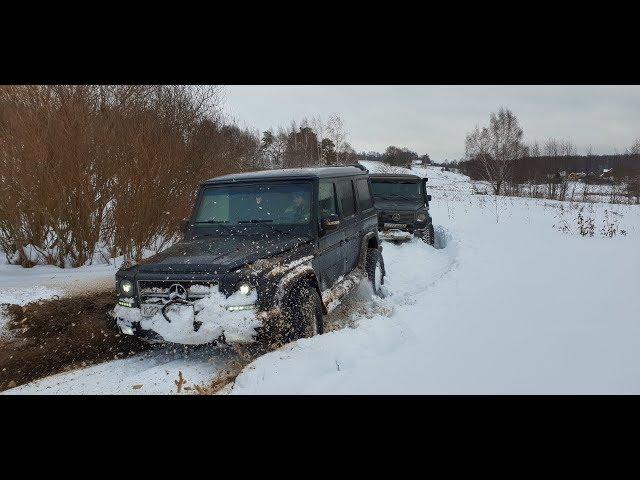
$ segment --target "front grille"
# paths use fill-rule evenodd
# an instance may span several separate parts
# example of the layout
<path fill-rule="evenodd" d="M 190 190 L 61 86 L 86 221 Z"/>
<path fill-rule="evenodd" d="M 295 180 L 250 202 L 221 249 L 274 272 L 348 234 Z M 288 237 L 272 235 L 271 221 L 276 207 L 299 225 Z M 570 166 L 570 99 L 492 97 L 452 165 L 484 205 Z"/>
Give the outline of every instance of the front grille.
<path fill-rule="evenodd" d="M 386 223 L 396 223 L 413 224 L 415 217 L 415 212 L 380 212 L 380 221 Z M 397 215 L 397 217 L 393 217 Z"/>
<path fill-rule="evenodd" d="M 169 300 L 171 287 L 174 285 L 179 285 L 183 287 L 187 294 L 187 300 L 195 300 L 206 297 L 209 292 L 209 287 L 216 285 L 216 282 L 190 281 L 161 281 L 141 280 L 137 282 L 139 298 L 141 302 L 157 300 Z"/>

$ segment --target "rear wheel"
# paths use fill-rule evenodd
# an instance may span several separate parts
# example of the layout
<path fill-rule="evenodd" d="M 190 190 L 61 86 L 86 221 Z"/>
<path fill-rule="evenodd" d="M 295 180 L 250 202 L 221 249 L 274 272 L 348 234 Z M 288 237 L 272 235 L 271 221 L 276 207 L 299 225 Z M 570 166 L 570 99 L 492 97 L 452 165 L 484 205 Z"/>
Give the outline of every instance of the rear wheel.
<path fill-rule="evenodd" d="M 366 271 L 368 279 L 371 284 L 373 291 L 376 296 L 382 296 L 382 286 L 384 283 L 384 265 L 382 256 L 380 250 L 375 248 L 369 248 L 367 252 L 366 263 Z"/>

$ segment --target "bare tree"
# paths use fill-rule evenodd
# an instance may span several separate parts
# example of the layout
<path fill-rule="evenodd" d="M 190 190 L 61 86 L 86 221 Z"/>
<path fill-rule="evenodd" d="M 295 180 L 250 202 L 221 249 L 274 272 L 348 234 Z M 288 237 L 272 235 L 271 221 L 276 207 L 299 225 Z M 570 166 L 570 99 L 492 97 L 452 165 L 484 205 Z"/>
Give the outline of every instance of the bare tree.
<path fill-rule="evenodd" d="M 541 149 L 539 144 L 538 141 L 534 141 L 529 147 L 529 153 L 530 157 L 539 157 L 541 154 Z"/>
<path fill-rule="evenodd" d="M 338 114 L 334 114 L 329 117 L 326 125 L 326 129 L 328 134 L 328 138 L 333 142 L 336 154 L 336 164 L 340 164 L 340 156 L 343 151 L 343 145 L 346 140 L 347 133 L 342 119 Z"/>
<path fill-rule="evenodd" d="M 318 139 L 317 145 L 319 162 L 325 165 L 327 164 L 327 160 L 326 142 L 323 142 L 325 136 L 325 132 L 326 128 L 321 116 L 314 116 L 311 120 L 310 125 L 312 129 L 316 134 Z"/>
<path fill-rule="evenodd" d="M 514 114 L 506 108 L 500 108 L 498 112 L 491 114 L 488 127 L 481 128 L 477 127 L 467 135 L 465 143 L 466 158 L 479 161 L 484 179 L 490 183 L 495 195 L 499 195 L 504 184 L 511 179 L 512 174 L 513 162 L 526 154 L 526 148 L 522 142 L 523 132 Z"/>

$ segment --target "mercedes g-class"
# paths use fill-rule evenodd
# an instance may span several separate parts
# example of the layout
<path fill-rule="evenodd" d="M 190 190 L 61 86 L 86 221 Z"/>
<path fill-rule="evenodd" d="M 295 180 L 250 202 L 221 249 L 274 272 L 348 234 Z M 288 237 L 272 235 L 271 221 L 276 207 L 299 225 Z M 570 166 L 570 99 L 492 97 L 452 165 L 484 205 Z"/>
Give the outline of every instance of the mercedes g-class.
<path fill-rule="evenodd" d="M 137 336 L 147 341 L 187 344 L 260 342 L 270 344 L 279 344 L 323 332 L 323 317 L 340 303 L 340 299 L 366 278 L 376 294 L 380 294 L 385 274 L 377 228 L 377 215 L 373 203 L 368 172 L 362 165 L 276 170 L 227 175 L 206 181 L 200 186 L 192 216 L 183 223 L 184 239 L 134 266 L 120 269 L 115 276 L 118 302 L 112 313 L 123 333 Z"/>
<path fill-rule="evenodd" d="M 427 178 L 421 178 L 415 175 L 397 174 L 376 174 L 370 176 L 371 181 L 375 207 L 378 212 L 379 230 L 383 232 L 383 237 L 396 238 L 398 233 L 417 236 L 430 245 L 434 245 L 434 230 L 431 217 L 429 213 L 429 203 L 431 196 L 426 194 L 426 186 Z"/>

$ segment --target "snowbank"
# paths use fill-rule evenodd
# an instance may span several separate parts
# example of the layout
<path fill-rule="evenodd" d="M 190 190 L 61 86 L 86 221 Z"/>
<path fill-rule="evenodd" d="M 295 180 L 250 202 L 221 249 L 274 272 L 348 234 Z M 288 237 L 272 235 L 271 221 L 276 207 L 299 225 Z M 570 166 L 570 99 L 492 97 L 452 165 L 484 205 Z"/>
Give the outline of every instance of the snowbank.
<path fill-rule="evenodd" d="M 430 208 L 436 228 L 436 249 L 416 240 L 400 245 L 385 243 L 383 252 L 387 271 L 384 299 L 374 299 L 360 291 L 354 310 L 347 310 L 354 320 L 342 323 L 357 328 L 343 328 L 313 338 L 300 340 L 259 358 L 245 368 L 235 381 L 232 394 L 333 393 L 640 393 L 640 323 L 636 321 L 640 305 L 638 292 L 640 206 L 581 204 L 523 198 L 497 198 L 473 194 L 468 178 L 429 167 L 425 175 L 433 198 Z M 151 353 L 46 378 L 6 393 L 175 393 L 178 370 L 193 384 L 210 382 L 230 361 L 223 351 L 191 355 Z M 594 222 L 594 236 L 580 236 L 577 221 L 578 213 Z M 606 218 L 616 218 L 619 231 L 612 238 L 600 233 Z"/>
<path fill-rule="evenodd" d="M 640 393 L 640 325 L 636 317 L 640 307 L 637 274 L 640 269 L 640 252 L 637 247 L 640 224 L 640 208 L 632 206 L 592 205 L 586 213 L 600 226 L 606 211 L 616 211 L 627 234 L 610 238 L 596 234 L 592 237 L 562 231 L 554 226 L 563 215 L 573 222 L 577 208 L 566 203 L 520 198 L 494 198 L 464 194 L 464 180 L 458 177 L 448 192 L 456 192 L 445 201 L 435 193 L 431 209 L 442 249 L 432 249 L 418 241 L 398 246 L 385 243 L 384 253 L 388 274 L 386 285 L 394 314 L 359 320 L 359 326 L 300 341 L 257 359 L 237 377 L 232 394 L 309 393 L 500 393 Z M 452 173 L 429 169 L 430 182 L 445 184 Z"/>

